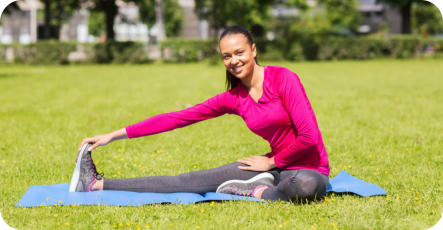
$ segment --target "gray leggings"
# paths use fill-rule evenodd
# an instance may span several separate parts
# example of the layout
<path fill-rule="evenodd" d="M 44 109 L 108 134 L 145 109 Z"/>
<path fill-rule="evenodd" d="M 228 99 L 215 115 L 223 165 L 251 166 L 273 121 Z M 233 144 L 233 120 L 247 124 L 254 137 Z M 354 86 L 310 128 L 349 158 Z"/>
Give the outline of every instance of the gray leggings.
<path fill-rule="evenodd" d="M 104 179 L 103 190 L 122 190 L 140 192 L 171 193 L 178 192 L 189 192 L 202 194 L 208 192 L 215 192 L 218 186 L 226 181 L 236 179 L 247 180 L 262 172 L 241 170 L 237 167 L 243 164 L 235 162 L 211 169 L 190 172 L 174 176 L 156 176 L 132 178 L 120 179 Z M 324 195 L 329 184 L 328 176 L 322 174 L 315 170 L 309 169 L 284 170 L 276 168 L 268 172 L 275 177 L 274 186 L 263 191 L 262 198 L 267 200 L 302 201 L 309 201 L 319 199 Z"/>

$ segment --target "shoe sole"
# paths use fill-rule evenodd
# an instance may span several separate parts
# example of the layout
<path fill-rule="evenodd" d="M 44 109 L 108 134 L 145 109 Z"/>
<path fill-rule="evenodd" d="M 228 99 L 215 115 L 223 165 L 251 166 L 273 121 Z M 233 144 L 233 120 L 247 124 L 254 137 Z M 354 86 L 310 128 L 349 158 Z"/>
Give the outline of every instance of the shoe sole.
<path fill-rule="evenodd" d="M 218 193 L 221 188 L 226 185 L 232 183 L 239 183 L 243 184 L 252 183 L 258 181 L 258 180 L 268 178 L 273 180 L 275 179 L 273 175 L 269 173 L 265 172 L 267 173 L 262 173 L 255 176 L 247 180 L 229 180 L 223 183 L 217 188 L 216 192 Z"/>
<path fill-rule="evenodd" d="M 88 152 L 87 150 L 91 145 L 87 143 L 88 144 L 85 144 L 79 152 L 77 158 L 76 163 L 70 185 L 69 190 L 69 192 L 75 192 L 77 186 L 79 181 L 80 172 L 81 164 L 81 160 L 84 154 Z"/>

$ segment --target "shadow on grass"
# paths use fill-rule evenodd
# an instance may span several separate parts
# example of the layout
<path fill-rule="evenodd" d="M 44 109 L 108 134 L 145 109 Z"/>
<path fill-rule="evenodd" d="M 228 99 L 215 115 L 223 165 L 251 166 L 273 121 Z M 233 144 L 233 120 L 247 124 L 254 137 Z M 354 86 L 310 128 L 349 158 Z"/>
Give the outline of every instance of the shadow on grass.
<path fill-rule="evenodd" d="M 335 197 L 344 196 L 348 196 L 360 198 L 373 197 L 382 197 L 387 195 L 374 195 L 368 196 L 364 197 L 366 196 L 361 196 L 357 194 L 350 192 L 341 192 L 339 193 L 331 191 L 329 192 L 327 192 L 324 197 L 332 197 L 337 196 Z M 332 195 L 333 194 L 335 195 Z"/>

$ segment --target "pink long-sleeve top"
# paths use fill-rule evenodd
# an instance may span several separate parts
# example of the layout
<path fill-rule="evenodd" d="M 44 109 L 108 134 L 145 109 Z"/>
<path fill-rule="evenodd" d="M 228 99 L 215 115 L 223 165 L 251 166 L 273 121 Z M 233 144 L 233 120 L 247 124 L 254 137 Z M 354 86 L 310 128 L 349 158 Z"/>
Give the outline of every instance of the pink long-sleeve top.
<path fill-rule="evenodd" d="M 266 154 L 267 157 L 273 157 L 278 168 L 287 169 L 313 169 L 328 176 L 330 170 L 328 158 L 314 112 L 298 76 L 287 68 L 275 66 L 265 66 L 264 72 L 263 93 L 258 102 L 254 101 L 243 84 L 239 83 L 236 87 L 212 97 L 201 103 L 179 111 L 159 114 L 125 128 L 129 138 L 151 135 L 187 126 L 203 120 L 220 116 L 227 113 L 241 116 L 251 131 L 268 141 L 272 151 Z"/>

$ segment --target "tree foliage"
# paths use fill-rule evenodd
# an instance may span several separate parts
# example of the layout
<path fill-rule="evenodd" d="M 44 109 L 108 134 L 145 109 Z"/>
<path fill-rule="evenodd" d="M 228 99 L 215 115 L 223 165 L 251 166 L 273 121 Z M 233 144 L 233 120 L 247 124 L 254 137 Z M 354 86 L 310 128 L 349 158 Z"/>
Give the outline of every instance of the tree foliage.
<path fill-rule="evenodd" d="M 95 36 L 100 36 L 105 34 L 105 27 L 104 20 L 105 22 L 104 12 L 98 11 L 91 11 L 89 15 L 88 24 L 88 33 Z"/>
<path fill-rule="evenodd" d="M 41 34 L 43 39 L 48 39 L 50 38 L 55 39 L 59 39 L 59 33 L 62 26 L 73 14 L 80 6 L 80 0 L 59 0 L 55 1 L 49 0 L 41 0 L 44 7 L 43 15 L 44 19 L 43 28 L 43 34 Z M 12 2 L 5 10 L 5 14 L 10 14 L 14 10 L 20 10 L 16 2 Z"/>
<path fill-rule="evenodd" d="M 330 23 L 334 27 L 345 27 L 355 32 L 361 21 L 361 15 L 358 9 L 358 0 L 319 0 L 324 5 L 326 12 L 326 16 Z"/>
<path fill-rule="evenodd" d="M 209 22 L 211 28 L 212 28 L 216 31 L 221 28 L 234 24 L 242 25 L 244 27 L 248 29 L 255 25 L 264 25 L 271 16 L 270 7 L 276 0 L 233 0 L 217 1 L 199 0 L 195 0 L 195 11 L 200 18 L 205 19 Z"/>
<path fill-rule="evenodd" d="M 63 23 L 67 21 L 80 6 L 80 0 L 59 0 L 55 1 L 49 0 L 42 0 L 44 7 L 44 25 L 43 38 L 53 38 L 58 39 L 60 36 L 51 34 L 51 27 L 55 27 L 60 29 Z"/>
<path fill-rule="evenodd" d="M 439 34 L 443 33 L 443 23 L 442 16 L 440 12 L 436 6 L 431 3 L 423 1 L 414 5 L 412 9 L 412 24 L 413 32 L 420 33 L 424 35 L 431 34 Z"/>
<path fill-rule="evenodd" d="M 104 24 L 105 26 L 106 39 L 109 40 L 114 40 L 115 36 L 114 27 L 114 19 L 118 12 L 118 8 L 115 2 L 115 0 L 83 0 L 81 1 L 88 2 L 92 2 L 94 6 L 91 9 L 92 12 L 99 12 L 103 13 Z M 97 17 L 102 17 L 98 15 L 97 15 Z"/>
<path fill-rule="evenodd" d="M 377 2 L 383 2 L 387 3 L 392 6 L 400 9 L 401 16 L 402 20 L 402 33 L 411 33 L 411 15 L 412 7 L 413 3 L 419 3 L 423 1 L 424 0 L 377 0 Z"/>
<path fill-rule="evenodd" d="M 108 40 L 114 40 L 115 34 L 113 29 L 114 25 L 114 18 L 117 16 L 118 8 L 114 0 L 93 0 L 94 6 L 92 9 L 90 20 L 90 30 L 92 34 L 97 35 L 105 32 Z M 166 32 L 167 36 L 177 36 L 181 31 L 182 27 L 181 23 L 183 19 L 183 13 L 181 8 L 179 5 L 177 0 L 163 0 L 163 13 Z M 155 7 L 156 5 L 155 0 L 123 0 L 126 2 L 134 2 L 139 8 L 139 17 L 143 23 L 145 23 L 149 26 L 155 25 Z M 99 24 L 100 19 L 105 26 Z"/>
<path fill-rule="evenodd" d="M 163 0 L 163 13 L 166 33 L 167 37 L 174 37 L 179 35 L 182 30 L 182 22 L 184 18 L 184 13 L 182 9 L 177 0 Z M 156 4 L 155 0 L 142 0 L 138 5 L 140 12 L 140 19 L 150 27 L 154 25 L 156 19 L 155 10 Z"/>

